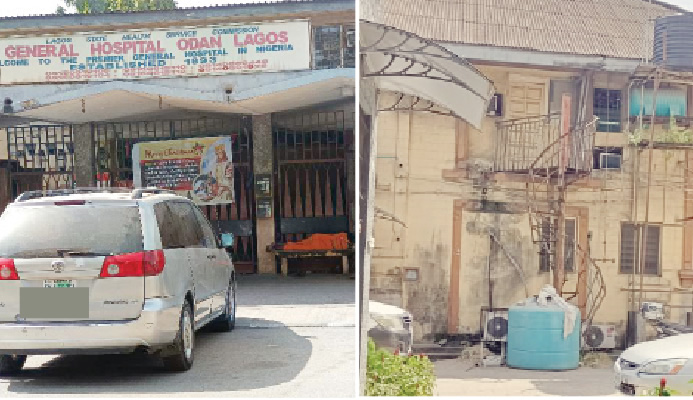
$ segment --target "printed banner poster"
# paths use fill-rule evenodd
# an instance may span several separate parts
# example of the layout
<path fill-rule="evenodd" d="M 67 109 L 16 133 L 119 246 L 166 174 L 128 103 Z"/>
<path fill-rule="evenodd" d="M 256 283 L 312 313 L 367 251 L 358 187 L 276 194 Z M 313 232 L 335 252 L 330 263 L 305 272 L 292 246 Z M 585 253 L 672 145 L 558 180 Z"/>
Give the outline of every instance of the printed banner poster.
<path fill-rule="evenodd" d="M 135 183 L 135 187 L 154 187 L 173 190 L 199 204 L 217 204 L 230 203 L 234 201 L 234 174 L 232 160 L 232 139 L 228 137 L 214 137 L 212 138 L 196 138 L 137 143 L 133 147 L 133 168 Z"/>
<path fill-rule="evenodd" d="M 40 36 L 0 38 L 0 84 L 63 82 L 133 79 L 160 77 L 214 75 L 260 71 L 275 71 L 304 70 L 310 68 L 310 29 L 308 21 L 289 21 L 285 22 L 143 31 L 126 31 L 103 33 L 89 33 L 61 36 Z"/>

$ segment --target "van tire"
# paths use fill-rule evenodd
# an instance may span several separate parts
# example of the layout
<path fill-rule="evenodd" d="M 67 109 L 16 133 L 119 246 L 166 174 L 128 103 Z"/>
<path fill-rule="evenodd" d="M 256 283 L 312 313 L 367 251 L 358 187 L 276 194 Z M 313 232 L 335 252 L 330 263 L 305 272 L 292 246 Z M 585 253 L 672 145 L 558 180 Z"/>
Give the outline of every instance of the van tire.
<path fill-rule="evenodd" d="M 229 332 L 235 328 L 237 303 L 236 302 L 236 280 L 231 280 L 227 292 L 225 310 L 223 314 L 214 319 L 210 324 L 211 329 L 216 332 Z"/>
<path fill-rule="evenodd" d="M 194 319 L 191 306 L 186 300 L 182 308 L 179 323 L 179 330 L 173 345 L 173 354 L 162 358 L 163 363 L 166 370 L 174 372 L 183 372 L 188 370 L 192 367 L 194 359 L 194 338 L 195 334 L 194 327 Z"/>
<path fill-rule="evenodd" d="M 0 355 L 0 376 L 12 376 L 18 374 L 22 369 L 26 361 L 27 357 L 26 355 Z"/>

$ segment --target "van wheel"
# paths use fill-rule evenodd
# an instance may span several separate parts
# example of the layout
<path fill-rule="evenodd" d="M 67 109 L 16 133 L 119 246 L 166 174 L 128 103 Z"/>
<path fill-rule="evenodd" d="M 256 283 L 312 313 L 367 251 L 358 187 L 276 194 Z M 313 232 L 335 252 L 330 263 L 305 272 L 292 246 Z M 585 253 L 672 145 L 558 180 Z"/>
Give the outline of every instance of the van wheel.
<path fill-rule="evenodd" d="M 229 284 L 227 291 L 224 313 L 211 322 L 210 326 L 214 331 L 221 332 L 227 332 L 232 330 L 235 328 L 236 312 L 236 281 L 232 280 Z"/>
<path fill-rule="evenodd" d="M 21 371 L 26 361 L 27 357 L 26 355 L 0 355 L 0 376 L 10 376 L 15 375 Z"/>
<path fill-rule="evenodd" d="M 194 358 L 193 352 L 194 348 L 194 337 L 195 335 L 193 323 L 192 310 L 190 305 L 186 300 L 181 313 L 179 331 L 173 344 L 174 350 L 174 354 L 162 358 L 165 369 L 170 371 L 181 372 L 189 370 L 192 366 Z"/>

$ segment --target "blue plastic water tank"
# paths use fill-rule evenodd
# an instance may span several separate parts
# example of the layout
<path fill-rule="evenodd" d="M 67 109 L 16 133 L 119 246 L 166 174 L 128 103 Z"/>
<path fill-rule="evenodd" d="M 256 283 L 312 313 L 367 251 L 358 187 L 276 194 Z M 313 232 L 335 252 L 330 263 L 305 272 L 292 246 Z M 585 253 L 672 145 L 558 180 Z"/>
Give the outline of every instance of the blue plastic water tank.
<path fill-rule="evenodd" d="M 579 366 L 580 334 L 581 330 L 579 312 L 577 312 L 576 322 L 572 332 L 564 339 L 564 311 L 558 305 L 549 303 L 546 307 L 539 305 L 536 299 L 532 298 L 509 308 L 506 363 L 510 367 L 522 369 L 547 370 L 563 370 L 574 369 Z"/>

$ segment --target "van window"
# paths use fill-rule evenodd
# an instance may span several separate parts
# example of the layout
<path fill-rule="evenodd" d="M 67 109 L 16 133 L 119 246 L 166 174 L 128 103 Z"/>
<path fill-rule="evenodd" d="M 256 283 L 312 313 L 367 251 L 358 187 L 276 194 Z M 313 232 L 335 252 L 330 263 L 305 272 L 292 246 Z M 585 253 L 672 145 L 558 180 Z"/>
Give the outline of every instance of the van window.
<path fill-rule="evenodd" d="M 138 252 L 143 250 L 143 238 L 139 210 L 137 206 L 87 205 L 47 206 L 26 206 L 8 207 L 0 218 L 0 258 L 29 258 L 56 257 L 88 255 L 102 255 Z"/>
<path fill-rule="evenodd" d="M 195 216 L 191 205 L 185 202 L 165 202 L 154 206 L 162 242 L 163 249 L 194 247 L 204 247 L 203 235 L 201 229 Z"/>
<path fill-rule="evenodd" d="M 193 205 L 194 213 L 202 230 L 203 236 L 204 241 L 207 248 L 216 248 L 218 247 L 215 234 L 208 221 L 201 211 L 195 206 Z"/>
<path fill-rule="evenodd" d="M 166 203 L 161 203 L 153 205 L 155 212 L 159 229 L 163 249 L 181 248 L 185 246 L 185 240 L 182 235 L 184 231 L 181 220 L 172 214 Z"/>

